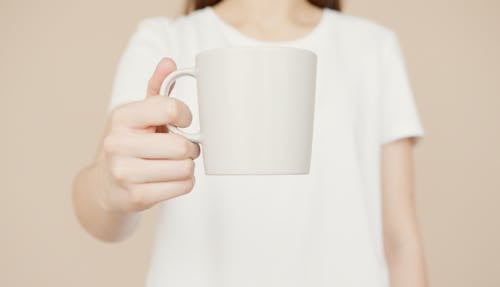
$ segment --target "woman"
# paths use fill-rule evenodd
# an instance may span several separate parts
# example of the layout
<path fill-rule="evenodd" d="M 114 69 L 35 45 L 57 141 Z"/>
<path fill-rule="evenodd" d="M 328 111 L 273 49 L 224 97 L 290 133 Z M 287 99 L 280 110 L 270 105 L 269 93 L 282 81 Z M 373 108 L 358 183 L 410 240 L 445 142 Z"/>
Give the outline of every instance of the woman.
<path fill-rule="evenodd" d="M 75 179 L 74 192 L 75 211 L 83 226 L 96 237 L 105 241 L 119 241 L 133 232 L 142 211 L 159 203 L 161 211 L 155 248 L 148 278 L 148 286 L 406 286 L 426 286 L 425 265 L 414 205 L 412 148 L 416 138 L 423 137 L 423 130 L 407 78 L 397 39 L 391 31 L 374 23 L 339 13 L 339 1 L 273 0 L 226 0 L 222 1 L 195 1 L 190 4 L 197 10 L 177 19 L 152 18 L 142 21 L 131 38 L 119 64 L 109 108 L 110 119 L 101 148 L 93 164 L 83 169 Z M 158 96 L 164 78 L 178 66 L 192 66 L 195 54 L 205 49 L 227 46 L 260 46 L 264 45 L 300 47 L 314 51 L 318 56 L 316 108 L 311 173 L 306 176 L 238 176 L 220 177 L 206 176 L 199 161 L 200 147 L 183 137 L 166 131 L 166 123 L 184 127 L 197 125 L 196 96 L 193 82 L 179 81 L 173 91 L 175 98 Z"/>

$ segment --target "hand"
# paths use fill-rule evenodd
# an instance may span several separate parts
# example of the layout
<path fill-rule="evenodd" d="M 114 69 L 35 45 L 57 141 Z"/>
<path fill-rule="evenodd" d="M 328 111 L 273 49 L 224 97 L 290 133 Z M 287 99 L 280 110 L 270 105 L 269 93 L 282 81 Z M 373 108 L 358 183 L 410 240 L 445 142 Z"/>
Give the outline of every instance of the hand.
<path fill-rule="evenodd" d="M 177 68 L 172 59 L 164 58 L 159 63 L 148 84 L 147 97 L 143 100 L 125 104 L 114 109 L 111 115 L 110 130 L 103 142 L 103 146 L 106 178 L 110 185 L 100 196 L 102 205 L 108 210 L 131 212 L 145 210 L 160 202 L 185 194 L 192 190 L 194 185 L 194 159 L 200 155 L 200 149 L 199 145 L 190 141 L 183 136 L 167 132 L 166 124 L 182 127 L 186 127 L 190 125 L 192 118 L 189 108 L 182 102 L 176 99 L 158 95 L 165 77 Z"/>

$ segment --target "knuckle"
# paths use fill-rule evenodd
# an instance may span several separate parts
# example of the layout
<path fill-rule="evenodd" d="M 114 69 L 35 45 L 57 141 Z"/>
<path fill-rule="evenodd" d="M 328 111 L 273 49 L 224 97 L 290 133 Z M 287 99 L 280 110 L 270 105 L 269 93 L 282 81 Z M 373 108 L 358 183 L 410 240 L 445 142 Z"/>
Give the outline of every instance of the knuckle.
<path fill-rule="evenodd" d="M 192 191 L 194 187 L 194 177 L 192 177 L 188 180 L 184 181 L 184 183 L 182 187 L 182 191 L 184 194 L 188 193 Z"/>
<path fill-rule="evenodd" d="M 145 194 L 143 190 L 136 188 L 135 189 L 131 189 L 129 192 L 129 201 L 133 209 L 140 210 L 147 208 L 149 204 L 148 205 L 147 199 L 144 194 Z"/>
<path fill-rule="evenodd" d="M 123 187 L 128 187 L 129 183 L 131 183 L 130 176 L 130 171 L 128 167 L 128 163 L 127 163 L 125 158 L 115 156 L 115 157 L 110 158 L 108 162 L 108 169 L 109 175 L 114 182 Z"/>
<path fill-rule="evenodd" d="M 194 161 L 192 160 L 184 160 L 181 166 L 181 175 L 185 178 L 191 178 L 194 172 L 194 166 L 195 168 Z"/>
<path fill-rule="evenodd" d="M 118 152 L 120 149 L 120 145 L 118 139 L 115 137 L 117 136 L 109 135 L 105 137 L 103 143 L 103 149 L 106 153 L 110 154 L 114 154 Z"/>
<path fill-rule="evenodd" d="M 190 154 L 191 146 L 192 143 L 189 141 L 183 138 L 179 143 L 179 156 L 183 158 L 188 158 Z"/>
<path fill-rule="evenodd" d="M 201 149 L 199 144 L 197 142 L 195 145 L 195 150 L 196 152 L 194 158 L 198 158 L 201 154 Z"/>
<path fill-rule="evenodd" d="M 119 183 L 122 184 L 124 184 L 128 182 L 128 172 L 124 166 L 124 165 L 119 164 L 118 161 L 114 160 L 116 161 L 112 161 L 110 168 L 111 174 L 114 180 Z"/>

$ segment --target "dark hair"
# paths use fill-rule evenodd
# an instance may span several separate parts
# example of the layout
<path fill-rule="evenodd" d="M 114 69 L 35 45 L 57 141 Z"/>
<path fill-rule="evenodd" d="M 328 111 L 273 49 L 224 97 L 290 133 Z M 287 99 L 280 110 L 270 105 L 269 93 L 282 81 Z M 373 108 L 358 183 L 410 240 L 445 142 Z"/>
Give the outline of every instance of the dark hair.
<path fill-rule="evenodd" d="M 334 10 L 341 11 L 341 0 L 308 0 L 310 3 L 318 7 L 323 8 L 329 8 Z M 212 6 L 222 1 L 223 0 L 190 0 L 187 7 L 186 11 L 190 11 L 194 9 L 195 10 L 204 8 L 208 6 Z"/>

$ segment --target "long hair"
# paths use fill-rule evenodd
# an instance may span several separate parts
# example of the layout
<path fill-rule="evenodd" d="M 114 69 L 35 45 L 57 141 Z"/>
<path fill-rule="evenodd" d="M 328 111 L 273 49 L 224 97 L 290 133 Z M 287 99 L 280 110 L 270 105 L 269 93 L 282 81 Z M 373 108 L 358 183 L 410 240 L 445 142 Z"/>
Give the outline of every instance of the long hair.
<path fill-rule="evenodd" d="M 222 1 L 223 0 L 189 0 L 186 9 L 186 13 L 190 11 L 204 8 L 208 6 L 212 6 Z M 310 3 L 320 8 L 329 8 L 334 10 L 341 11 L 342 6 L 341 5 L 341 0 L 308 0 Z"/>

